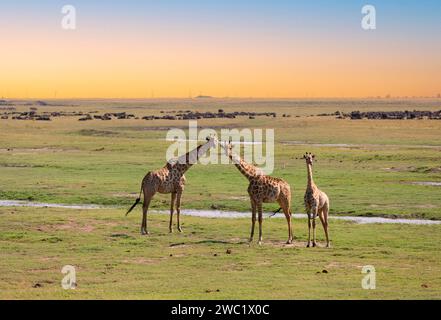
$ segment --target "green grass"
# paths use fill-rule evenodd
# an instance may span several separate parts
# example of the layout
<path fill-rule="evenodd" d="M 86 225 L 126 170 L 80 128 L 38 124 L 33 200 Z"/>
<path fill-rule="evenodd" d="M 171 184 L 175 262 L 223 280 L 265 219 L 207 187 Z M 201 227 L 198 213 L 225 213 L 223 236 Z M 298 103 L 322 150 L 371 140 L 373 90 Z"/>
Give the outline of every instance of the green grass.
<path fill-rule="evenodd" d="M 200 120 L 199 126 L 220 128 L 227 127 L 275 128 L 275 171 L 273 175 L 286 179 L 293 188 L 293 211 L 303 211 L 303 195 L 306 183 L 306 171 L 304 161 L 299 159 L 305 151 L 314 152 L 319 160 L 314 169 L 316 183 L 331 196 L 331 214 L 372 215 L 393 215 L 441 219 L 440 187 L 413 185 L 415 181 L 441 181 L 441 148 L 427 148 L 428 145 L 439 145 L 441 122 L 434 120 L 384 121 L 363 121 L 340 120 L 329 117 L 308 117 L 304 115 L 339 110 L 348 111 L 361 108 L 390 110 L 400 107 L 407 109 L 433 109 L 435 105 L 427 103 L 400 106 L 375 105 L 371 107 L 358 104 L 341 106 L 337 105 L 313 106 L 309 109 L 290 107 L 289 102 L 284 102 L 277 112 L 291 114 L 292 118 L 224 119 Z M 78 122 L 74 117 L 45 123 L 26 121 L 1 120 L 0 143 L 6 149 L 0 149 L 0 199 L 17 199 L 59 203 L 78 204 L 88 203 L 105 205 L 128 206 L 139 191 L 140 182 L 145 174 L 164 165 L 166 151 L 170 143 L 165 141 L 166 129 L 172 127 L 187 128 L 187 121 L 154 121 L 134 120 Z M 188 183 L 183 197 L 184 207 L 202 209 L 215 207 L 227 210 L 249 211 L 246 179 L 231 165 L 196 165 L 186 173 Z M 219 101 L 220 105 L 201 105 L 196 110 L 217 110 L 221 105 L 226 111 L 240 110 L 267 111 L 267 104 L 245 102 L 243 107 Z M 136 109 L 131 104 L 114 110 L 125 110 L 139 115 L 157 113 L 163 109 L 187 109 L 166 101 L 158 103 L 154 110 Z M 168 208 L 168 196 L 157 196 L 151 208 Z M 97 110 L 97 105 L 77 107 L 82 110 Z M 286 144 L 287 141 L 304 141 L 305 145 Z M 333 143 L 350 145 L 338 147 L 326 145 Z M 107 102 L 110 113 L 114 105 Z"/>
<path fill-rule="evenodd" d="M 331 220 L 330 230 L 333 248 L 305 249 L 307 228 L 305 220 L 294 220 L 295 246 L 283 246 L 287 237 L 286 224 L 281 218 L 264 221 L 264 246 L 246 244 L 250 226 L 249 219 L 207 219 L 184 216 L 184 234 L 168 234 L 168 216 L 150 214 L 150 237 L 140 237 L 140 207 L 126 219 L 123 213 L 138 194 L 141 181 L 146 172 L 163 167 L 169 142 L 164 141 L 168 127 L 186 128 L 189 122 L 132 120 L 79 122 L 72 118 L 44 122 L 0 120 L 0 199 L 72 204 L 96 204 L 116 206 L 121 209 L 73 210 L 38 208 L 0 208 L 0 299 L 82 298 L 229 299 L 349 299 L 441 299 L 440 261 L 441 225 L 361 225 Z M 367 104 L 349 100 L 324 102 L 225 100 L 202 101 L 170 100 L 171 101 L 93 102 L 82 101 L 80 106 L 65 109 L 106 112 L 125 111 L 139 115 L 156 114 L 165 109 L 184 110 L 268 111 L 277 110 L 279 118 L 270 118 L 199 121 L 199 126 L 221 128 L 275 128 L 275 176 L 287 179 L 293 190 L 293 212 L 302 212 L 306 177 L 305 162 L 299 159 L 305 151 L 314 152 L 319 159 L 314 168 L 314 180 L 331 198 L 331 215 L 362 215 L 427 218 L 441 220 L 441 187 L 414 185 L 416 181 L 441 181 L 441 121 L 422 120 L 406 121 L 355 121 L 309 116 L 325 112 L 361 110 L 440 110 L 441 106 L 435 101 L 417 101 L 393 102 L 371 101 Z M 195 165 L 186 173 L 187 184 L 183 197 L 182 208 L 250 211 L 246 191 L 248 183 L 232 165 Z M 68 264 L 76 266 L 78 289 L 66 291 L 61 288 L 61 268 Z M 365 265 L 375 265 L 377 272 L 377 290 L 361 290 L 361 267 Z M 169 195 L 156 195 L 151 204 L 151 209 L 169 209 Z M 277 204 L 266 204 L 265 210 L 277 209 Z M 323 231 L 318 226 L 319 241 L 323 242 Z M 288 118 L 279 117 L 283 112 L 292 116 Z M 336 147 L 328 144 L 349 144 Z M 52 112 L 57 107 L 46 107 Z"/>
<path fill-rule="evenodd" d="M 140 214 L 138 210 L 126 219 L 121 210 L 91 210 L 87 211 L 54 209 L 0 208 L 0 299 L 84 299 L 298 299 L 441 299 L 440 260 L 441 226 L 379 225 L 361 225 L 331 220 L 330 230 L 333 248 L 305 248 L 307 232 L 305 220 L 294 220 L 295 243 L 292 247 L 284 245 L 287 237 L 286 222 L 282 219 L 264 219 L 264 245 L 248 245 L 246 241 L 250 225 L 249 219 L 208 219 L 183 216 L 184 233 L 168 234 L 168 215 L 150 214 L 150 236 L 139 235 Z M 60 284 L 62 277 L 61 268 L 68 264 L 76 267 L 78 287 L 74 290 L 63 290 Z M 377 290 L 361 289 L 361 268 L 364 264 L 376 267 Z M 318 238 L 320 244 L 324 245 L 323 231 L 319 225 Z"/>

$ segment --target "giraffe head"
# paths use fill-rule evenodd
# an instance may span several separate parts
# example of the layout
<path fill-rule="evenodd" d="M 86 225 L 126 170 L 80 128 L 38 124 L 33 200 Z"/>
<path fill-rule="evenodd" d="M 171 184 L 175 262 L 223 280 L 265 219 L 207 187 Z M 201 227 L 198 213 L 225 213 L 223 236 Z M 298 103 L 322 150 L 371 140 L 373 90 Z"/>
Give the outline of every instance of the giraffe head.
<path fill-rule="evenodd" d="M 223 141 L 221 144 L 221 146 L 224 150 L 226 156 L 229 157 L 232 155 L 232 151 L 234 146 L 233 145 L 231 141 L 231 139 L 229 142 Z"/>
<path fill-rule="evenodd" d="M 215 135 L 211 135 L 206 137 L 207 145 L 208 143 L 209 148 L 217 148 L 218 142 L 218 140 L 216 136 Z"/>
<path fill-rule="evenodd" d="M 311 165 L 312 166 L 315 159 L 315 155 L 310 153 L 311 152 L 307 152 L 303 157 L 306 161 L 307 165 Z"/>

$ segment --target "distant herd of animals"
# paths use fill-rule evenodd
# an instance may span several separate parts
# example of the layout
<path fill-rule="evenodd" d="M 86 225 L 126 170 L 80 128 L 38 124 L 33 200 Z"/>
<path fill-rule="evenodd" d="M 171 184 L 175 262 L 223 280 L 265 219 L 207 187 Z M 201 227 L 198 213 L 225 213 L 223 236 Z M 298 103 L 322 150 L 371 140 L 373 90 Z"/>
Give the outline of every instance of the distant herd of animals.
<path fill-rule="evenodd" d="M 232 151 L 233 147 L 232 142 L 219 142 L 215 136 L 206 137 L 206 142 L 195 149 L 172 161 L 168 161 L 164 167 L 155 171 L 148 172 L 142 181 L 139 197 L 127 212 L 126 216 L 140 203 L 142 194 L 144 195 L 143 204 L 143 211 L 141 227 L 141 235 L 149 234 L 147 227 L 147 214 L 151 200 L 156 193 L 171 194 L 169 233 L 173 232 L 173 215 L 176 208 L 177 224 L 178 231 L 182 232 L 180 218 L 181 200 L 186 180 L 184 173 L 202 156 L 212 148 L 216 148 L 219 144 L 227 156 L 237 168 L 249 181 L 248 192 L 250 198 L 252 213 L 252 222 L 249 242 L 253 241 L 256 219 L 259 223 L 259 238 L 258 243 L 262 244 L 262 224 L 263 220 L 262 203 L 279 203 L 280 209 L 276 212 L 283 211 L 288 225 L 288 237 L 287 244 L 291 244 L 293 240 L 293 235 L 291 217 L 291 189 L 289 184 L 282 179 L 269 176 L 263 173 L 261 169 L 248 163 Z M 326 246 L 330 247 L 328 228 L 328 219 L 330 206 L 328 196 L 314 184 L 312 169 L 315 157 L 312 153 L 306 153 L 303 157 L 306 162 L 307 170 L 307 186 L 304 198 L 304 202 L 308 218 L 308 238 L 307 247 L 316 246 L 316 218 L 319 217 L 323 226 L 326 238 Z M 311 241 L 311 227 L 312 229 L 312 244 Z"/>
<path fill-rule="evenodd" d="M 75 111 L 71 112 L 67 111 L 54 111 L 38 112 L 37 108 L 33 107 L 28 111 L 16 111 L 15 108 L 8 107 L 3 113 L 0 113 L 0 120 L 25 120 L 46 121 L 50 121 L 54 118 L 67 117 L 79 117 L 77 121 L 104 120 L 122 120 L 126 119 L 145 120 L 188 120 L 211 119 L 234 119 L 240 117 L 248 117 L 248 119 L 255 119 L 258 117 L 269 117 L 274 118 L 278 115 L 274 112 L 250 112 L 240 111 L 226 112 L 222 109 L 220 109 L 216 112 L 201 112 L 188 110 L 182 111 L 161 111 L 161 115 L 150 115 L 141 117 L 131 113 L 121 112 L 98 114 L 98 111 L 82 112 L 84 111 Z M 0 106 L 0 112 L 2 109 Z"/>
<path fill-rule="evenodd" d="M 228 112 L 222 109 L 216 111 L 207 111 L 203 112 L 188 110 L 176 110 L 160 111 L 161 115 L 153 115 L 141 116 L 125 112 L 110 112 L 101 114 L 97 111 L 91 111 L 87 112 L 79 111 L 51 111 L 39 112 L 37 107 L 30 106 L 29 111 L 17 111 L 12 103 L 4 100 L 0 100 L 0 120 L 23 120 L 50 121 L 54 118 L 69 117 L 79 117 L 77 121 L 106 120 L 122 120 L 126 119 L 145 120 L 187 120 L 210 119 L 233 119 L 241 117 L 247 117 L 254 120 L 258 117 L 265 117 L 276 118 L 278 113 L 272 112 L 256 112 L 234 111 Z M 329 117 L 334 117 L 338 119 L 343 119 L 360 120 L 364 119 L 371 120 L 420 120 L 424 119 L 433 120 L 441 120 L 441 110 L 437 111 L 429 111 L 417 110 L 407 111 L 368 111 L 364 112 L 356 111 L 352 111 L 347 113 L 338 111 L 331 113 L 322 113 L 314 116 Z M 37 100 L 36 105 L 40 107 L 51 106 L 56 106 Z M 290 118 L 292 114 L 283 114 L 281 118 Z M 301 117 L 297 115 L 294 117 Z"/>

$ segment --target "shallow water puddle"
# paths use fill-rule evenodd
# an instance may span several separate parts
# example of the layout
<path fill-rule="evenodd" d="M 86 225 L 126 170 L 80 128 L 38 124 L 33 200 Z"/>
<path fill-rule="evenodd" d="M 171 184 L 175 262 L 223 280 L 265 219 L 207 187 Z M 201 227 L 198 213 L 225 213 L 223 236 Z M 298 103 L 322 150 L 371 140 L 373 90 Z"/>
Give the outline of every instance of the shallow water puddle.
<path fill-rule="evenodd" d="M 310 143 L 303 141 L 283 141 L 280 143 L 287 145 L 303 146 L 322 147 L 348 148 L 364 148 L 369 147 L 376 148 L 393 147 L 410 148 L 414 148 L 419 149 L 417 148 L 428 149 L 437 149 L 437 150 L 441 149 L 441 146 L 437 145 L 406 145 L 384 144 L 356 144 L 334 143 Z"/>
<path fill-rule="evenodd" d="M 368 224 L 377 223 L 384 224 L 388 223 L 403 224 L 416 224 L 420 225 L 425 224 L 441 224 L 441 221 L 428 220 L 418 219 L 395 219 L 378 217 L 336 216 L 330 216 L 330 219 L 350 221 L 360 224 Z M 212 218 L 250 218 L 250 212 L 221 211 L 215 210 L 194 210 L 188 209 L 186 210 L 181 210 L 182 214 L 192 216 Z M 304 214 L 297 213 L 292 215 L 294 219 L 306 219 L 308 215 Z M 278 214 L 270 218 L 284 218 L 284 214 Z M 158 213 L 168 214 L 168 211 L 155 211 Z M 266 217 L 269 217 L 270 214 L 266 213 Z"/>
<path fill-rule="evenodd" d="M 44 203 L 34 202 L 15 200 L 0 200 L 0 207 L 27 207 L 50 208 L 54 208 L 77 209 L 99 209 L 104 208 L 106 207 L 95 205 L 66 205 L 62 204 Z"/>
<path fill-rule="evenodd" d="M 440 186 L 441 188 L 441 182 L 411 182 L 409 183 L 413 185 L 428 186 Z"/>
<path fill-rule="evenodd" d="M 339 216 L 330 216 L 330 219 L 349 221 L 360 224 L 401 224 L 424 225 L 428 225 L 441 224 L 441 221 L 418 219 L 397 219 L 378 217 Z M 70 205 L 47 203 L 32 202 L 11 200 L 0 200 L 0 207 L 27 207 L 50 208 L 79 209 L 89 210 L 96 209 L 120 209 L 120 208 L 108 206 L 88 205 Z M 208 218 L 226 218 L 230 219 L 241 218 L 250 218 L 250 212 L 225 211 L 217 210 L 205 210 L 185 209 L 180 212 L 184 215 Z M 294 219 L 306 219 L 306 214 L 297 213 L 292 215 Z M 165 210 L 151 210 L 152 213 L 169 214 L 169 211 Z M 284 214 L 278 214 L 271 218 L 284 218 Z M 270 214 L 266 212 L 265 217 L 268 218 Z"/>
<path fill-rule="evenodd" d="M 441 221 L 430 220 L 418 219 L 395 219 L 379 217 L 361 217 L 353 216 L 355 217 L 347 216 L 330 216 L 331 219 L 334 219 L 348 221 L 352 221 L 359 224 L 372 224 L 376 223 L 383 224 L 401 224 L 424 225 L 428 225 L 441 224 Z M 305 217 L 306 219 L 306 214 Z"/>

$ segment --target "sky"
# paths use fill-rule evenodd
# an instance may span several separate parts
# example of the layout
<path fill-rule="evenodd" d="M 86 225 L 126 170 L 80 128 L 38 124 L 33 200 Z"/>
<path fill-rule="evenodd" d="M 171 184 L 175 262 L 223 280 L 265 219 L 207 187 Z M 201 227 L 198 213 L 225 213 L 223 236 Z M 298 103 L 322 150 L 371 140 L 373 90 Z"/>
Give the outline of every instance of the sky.
<path fill-rule="evenodd" d="M 206 1 L 188 0 L 107 1 L 1 0 L 0 5 L 0 97 L 9 98 L 134 98 L 185 97 L 203 95 L 220 97 L 295 98 L 395 96 L 434 96 L 441 92 L 441 0 L 364 1 L 352 0 L 282 1 L 242 0 Z M 376 8 L 376 29 L 367 31 L 361 27 L 362 7 L 368 3 Z M 64 30 L 61 24 L 64 15 L 60 10 L 68 4 L 76 8 L 76 30 Z"/>

